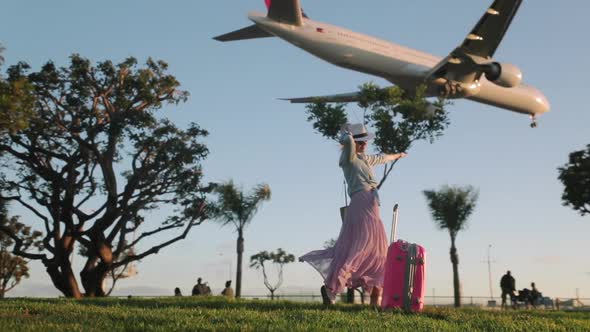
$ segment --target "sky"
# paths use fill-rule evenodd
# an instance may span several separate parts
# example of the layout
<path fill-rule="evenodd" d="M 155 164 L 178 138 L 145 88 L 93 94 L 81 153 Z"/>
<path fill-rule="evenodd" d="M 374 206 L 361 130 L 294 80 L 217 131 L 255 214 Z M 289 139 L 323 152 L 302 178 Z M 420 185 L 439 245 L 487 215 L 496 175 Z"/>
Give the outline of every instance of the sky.
<path fill-rule="evenodd" d="M 0 43 L 6 47 L 3 70 L 21 60 L 29 63 L 35 71 L 48 60 L 64 66 L 73 52 L 94 61 L 112 60 L 116 63 L 132 55 L 143 62 L 149 57 L 163 60 L 191 96 L 188 102 L 161 112 L 181 127 L 193 121 L 211 132 L 206 143 L 211 152 L 203 166 L 207 181 L 233 180 L 247 191 L 258 183 L 269 183 L 273 200 L 263 204 L 245 234 L 243 294 L 266 294 L 260 272 L 246 267 L 250 256 L 264 250 L 281 248 L 297 256 L 322 247 L 324 242 L 337 236 L 340 227 L 339 208 L 344 204 L 343 177 L 338 165 L 339 146 L 314 132 L 302 105 L 291 105 L 277 98 L 351 92 L 366 81 L 386 86 L 385 80 L 333 66 L 275 37 L 221 44 L 210 38 L 248 25 L 247 12 L 265 10 L 263 0 L 168 1 L 140 0 L 90 2 L 66 0 L 46 1 L 4 1 L 0 23 Z M 418 142 L 396 166 L 380 193 L 382 219 L 389 234 L 394 203 L 400 204 L 399 237 L 423 245 L 428 253 L 426 295 L 452 295 L 452 269 L 449 257 L 450 240 L 447 232 L 436 229 L 421 191 L 446 185 L 472 185 L 479 189 L 480 197 L 467 229 L 457 237 L 463 295 L 490 296 L 487 257 L 489 248 L 494 296 L 499 296 L 499 279 L 506 270 L 511 270 L 519 290 L 534 282 L 547 297 L 590 297 L 590 219 L 561 204 L 562 184 L 557 180 L 558 168 L 567 162 L 569 153 L 590 144 L 590 111 L 587 106 L 590 43 L 581 32 L 587 30 L 588 1 L 574 0 L 563 3 L 547 0 L 524 1 L 494 58 L 517 65 L 524 74 L 524 81 L 541 89 L 552 104 L 552 111 L 538 118 L 539 126 L 531 130 L 527 116 L 460 99 L 448 107 L 451 123 L 443 137 L 432 144 Z M 411 1 L 387 0 L 348 1 L 324 0 L 302 0 L 303 8 L 312 19 L 337 25 L 442 57 L 458 46 L 492 1 L 488 0 Z M 138 276 L 118 282 L 117 295 L 171 295 L 177 286 L 186 294 L 200 276 L 218 293 L 235 269 L 235 232 L 210 221 L 193 229 L 186 239 L 137 264 Z M 318 293 L 322 278 L 305 262 L 286 265 L 283 293 Z M 11 292 L 11 296 L 59 296 L 41 264 L 31 261 L 31 276 Z M 157 225 L 170 211 L 164 208 L 148 216 L 149 225 Z M 10 213 L 21 215 L 24 221 L 37 222 L 27 211 L 14 205 Z M 351 104 L 348 119 L 359 123 L 363 114 Z"/>

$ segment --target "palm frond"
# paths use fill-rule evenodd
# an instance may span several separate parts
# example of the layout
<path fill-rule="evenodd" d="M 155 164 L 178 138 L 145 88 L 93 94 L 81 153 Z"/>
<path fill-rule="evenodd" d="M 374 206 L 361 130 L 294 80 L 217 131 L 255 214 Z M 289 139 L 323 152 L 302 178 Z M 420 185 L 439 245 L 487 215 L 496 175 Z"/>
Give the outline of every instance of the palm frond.
<path fill-rule="evenodd" d="M 253 190 L 250 195 L 245 195 L 242 189 L 236 186 L 231 179 L 228 182 L 218 185 L 215 190 L 218 200 L 214 203 L 216 212 L 212 218 L 224 226 L 233 223 L 237 229 L 243 229 L 252 219 L 261 203 L 270 199 L 271 195 L 270 187 L 266 184 L 258 184 Z"/>
<path fill-rule="evenodd" d="M 471 215 L 475 208 L 478 197 L 478 191 L 471 186 L 461 187 L 457 187 L 443 186 L 439 191 L 427 190 L 423 191 L 427 201 L 430 211 L 435 222 L 440 229 L 447 229 L 453 237 L 456 234 L 467 227 L 467 218 Z"/>

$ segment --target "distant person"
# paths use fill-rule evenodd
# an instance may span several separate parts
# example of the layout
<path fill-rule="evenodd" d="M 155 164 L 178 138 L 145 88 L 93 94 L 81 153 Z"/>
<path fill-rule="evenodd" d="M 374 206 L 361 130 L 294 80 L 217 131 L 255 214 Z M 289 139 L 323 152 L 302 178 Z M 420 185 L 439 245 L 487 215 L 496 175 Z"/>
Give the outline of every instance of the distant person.
<path fill-rule="evenodd" d="M 234 298 L 234 291 L 231 287 L 231 280 L 227 280 L 225 284 L 225 287 L 221 293 L 221 295 L 222 295 L 230 299 L 233 298 Z"/>
<path fill-rule="evenodd" d="M 174 290 L 174 296 L 182 296 L 182 294 L 180 288 L 176 287 Z"/>
<path fill-rule="evenodd" d="M 535 283 L 533 281 L 531 284 L 531 290 L 530 295 L 529 302 L 532 306 L 536 308 L 536 305 L 538 301 L 541 296 L 541 294 L 536 287 Z"/>
<path fill-rule="evenodd" d="M 507 271 L 505 275 L 501 278 L 500 285 L 502 292 L 502 303 L 501 307 L 504 308 L 506 307 L 506 296 L 509 295 L 511 301 L 511 305 L 514 305 L 514 298 L 515 294 L 514 293 L 516 289 L 515 286 L 515 279 L 511 276 L 511 271 Z"/>
<path fill-rule="evenodd" d="M 199 277 L 197 280 L 197 284 L 195 285 L 194 286 L 192 290 L 192 296 L 195 296 L 204 295 L 204 285 L 202 282 L 202 278 Z"/>
<path fill-rule="evenodd" d="M 525 288 L 517 292 L 519 293 L 518 294 L 517 299 L 520 302 L 526 303 L 525 304 L 528 309 L 528 307 L 531 301 L 531 290 L 527 289 L 529 288 Z M 516 306 L 516 300 L 515 302 L 515 308 Z"/>
<path fill-rule="evenodd" d="M 204 284 L 203 282 L 203 287 L 202 294 L 200 295 L 210 296 L 212 293 L 211 289 L 208 285 L 206 281 Z"/>

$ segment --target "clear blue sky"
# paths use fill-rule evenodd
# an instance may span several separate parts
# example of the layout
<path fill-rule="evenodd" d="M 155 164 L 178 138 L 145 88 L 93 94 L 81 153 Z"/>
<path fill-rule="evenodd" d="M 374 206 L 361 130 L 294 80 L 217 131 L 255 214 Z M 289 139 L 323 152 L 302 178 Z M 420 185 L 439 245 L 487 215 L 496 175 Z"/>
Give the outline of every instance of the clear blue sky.
<path fill-rule="evenodd" d="M 263 0 L 169 1 L 4 1 L 0 23 L 0 42 L 7 48 L 4 54 L 7 65 L 26 60 L 36 70 L 49 59 L 62 66 L 73 52 L 96 61 L 110 59 L 117 62 L 131 55 L 143 61 L 149 56 L 169 62 L 171 72 L 192 95 L 188 103 L 165 111 L 180 126 L 194 120 L 212 133 L 206 142 L 212 153 L 204 165 L 208 180 L 220 181 L 232 178 L 246 188 L 265 181 L 273 190 L 273 200 L 263 206 L 246 233 L 246 258 L 260 251 L 280 248 L 298 255 L 317 248 L 338 233 L 340 223 L 338 209 L 343 203 L 342 175 L 337 165 L 339 146 L 314 133 L 301 105 L 290 105 L 276 98 L 348 92 L 365 82 L 386 83 L 380 79 L 334 67 L 276 38 L 221 44 L 210 37 L 248 25 L 247 12 L 264 10 Z M 499 278 L 508 269 L 512 270 L 520 289 L 535 280 L 540 290 L 550 296 L 574 296 L 577 287 L 582 296 L 590 297 L 589 252 L 590 217 L 583 218 L 561 204 L 562 185 L 557 179 L 557 168 L 566 162 L 569 153 L 590 143 L 590 111 L 587 104 L 590 46 L 582 31 L 587 31 L 588 1 L 574 0 L 564 3 L 546 0 L 525 0 L 496 55 L 496 59 L 518 65 L 524 73 L 525 81 L 540 88 L 552 103 L 552 111 L 539 119 L 539 128 L 530 130 L 528 117 L 467 101 L 458 101 L 449 108 L 452 122 L 443 138 L 431 145 L 427 143 L 416 145 L 395 169 L 382 191 L 382 217 L 389 231 L 393 204 L 401 204 L 399 236 L 424 245 L 428 251 L 427 294 L 452 295 L 452 279 L 448 233 L 435 229 L 421 191 L 447 184 L 472 185 L 480 189 L 480 201 L 470 220 L 470 228 L 459 234 L 460 273 L 465 295 L 489 295 L 486 256 L 488 245 L 492 245 L 494 295 L 498 295 Z M 492 0 L 413 1 L 383 0 L 354 1 L 302 0 L 306 13 L 313 19 L 339 25 L 443 57 L 461 42 Z M 121 294 L 170 294 L 177 285 L 187 294 L 199 275 L 210 282 L 215 292 L 221 289 L 235 260 L 235 233 L 230 229 L 208 224 L 197 227 L 187 239 L 138 264 L 139 276 L 120 282 Z M 296 262 L 286 268 L 284 289 L 291 292 L 316 292 L 322 281 L 310 266 Z M 32 263 L 32 276 L 11 295 L 57 295 L 40 264 Z M 264 288 L 258 272 L 245 268 L 245 293 L 261 293 Z M 169 212 L 163 209 L 148 219 L 155 224 Z M 12 212 L 31 220 L 25 210 L 14 208 Z M 362 115 L 351 107 L 350 119 L 360 119 Z"/>

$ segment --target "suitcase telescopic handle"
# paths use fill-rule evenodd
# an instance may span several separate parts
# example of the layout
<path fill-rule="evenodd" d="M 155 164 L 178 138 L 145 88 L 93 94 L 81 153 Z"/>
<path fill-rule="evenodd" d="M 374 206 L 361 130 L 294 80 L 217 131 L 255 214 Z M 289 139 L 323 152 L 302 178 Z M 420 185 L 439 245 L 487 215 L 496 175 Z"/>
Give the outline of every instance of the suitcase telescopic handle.
<path fill-rule="evenodd" d="M 395 242 L 397 239 L 397 228 L 398 218 L 399 208 L 398 204 L 395 204 L 393 210 L 393 219 L 392 224 L 391 235 L 390 240 L 391 238 L 391 243 Z"/>

